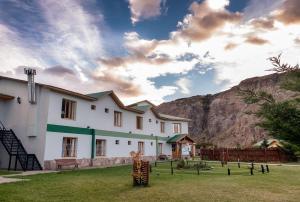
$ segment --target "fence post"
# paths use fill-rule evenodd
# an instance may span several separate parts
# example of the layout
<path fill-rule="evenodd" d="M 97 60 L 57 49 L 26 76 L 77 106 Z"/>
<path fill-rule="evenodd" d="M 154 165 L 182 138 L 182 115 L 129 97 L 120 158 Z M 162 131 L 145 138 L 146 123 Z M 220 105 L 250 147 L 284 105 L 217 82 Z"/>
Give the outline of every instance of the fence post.
<path fill-rule="evenodd" d="M 263 175 L 265 172 L 265 170 L 263 165 L 261 165 L 261 170 Z"/>
<path fill-rule="evenodd" d="M 270 166 L 266 165 L 266 170 L 268 174 L 269 172 L 269 167 Z"/>
<path fill-rule="evenodd" d="M 240 161 L 238 157 L 238 168 L 240 168 Z"/>
<path fill-rule="evenodd" d="M 171 167 L 171 173 L 173 176 L 174 170 L 173 172 L 173 167 Z"/>
<path fill-rule="evenodd" d="M 250 170 L 250 174 L 253 175 L 253 168 L 251 166 Z"/>
<path fill-rule="evenodd" d="M 201 165 L 197 164 L 197 173 L 199 176 L 199 172 L 200 166 Z"/>
<path fill-rule="evenodd" d="M 228 174 L 230 177 L 231 173 L 230 172 L 230 168 L 228 168 Z"/>

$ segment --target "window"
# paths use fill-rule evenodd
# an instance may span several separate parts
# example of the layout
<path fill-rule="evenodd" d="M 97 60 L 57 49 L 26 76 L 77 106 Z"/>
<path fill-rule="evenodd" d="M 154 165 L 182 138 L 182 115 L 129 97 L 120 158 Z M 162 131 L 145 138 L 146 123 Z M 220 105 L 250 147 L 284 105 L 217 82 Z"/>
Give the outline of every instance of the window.
<path fill-rule="evenodd" d="M 128 141 L 128 145 L 131 145 L 131 141 Z"/>
<path fill-rule="evenodd" d="M 76 157 L 77 149 L 77 138 L 68 137 L 64 137 L 63 140 L 63 152 L 62 156 L 65 157 Z"/>
<path fill-rule="evenodd" d="M 176 133 L 181 133 L 181 123 L 174 123 L 173 126 L 173 132 Z"/>
<path fill-rule="evenodd" d="M 105 113 L 109 113 L 109 109 L 107 108 L 105 108 Z"/>
<path fill-rule="evenodd" d="M 153 142 L 149 143 L 152 145 L 150 146 L 153 146 Z"/>
<path fill-rule="evenodd" d="M 96 105 L 91 105 L 91 110 L 96 110 Z"/>
<path fill-rule="evenodd" d="M 117 145 L 119 145 L 119 140 L 116 140 L 115 143 Z"/>
<path fill-rule="evenodd" d="M 76 108 L 76 101 L 69 100 L 65 99 L 64 100 L 63 98 L 62 103 L 61 118 L 68 119 L 70 119 L 75 120 Z"/>
<path fill-rule="evenodd" d="M 142 129 L 143 127 L 143 117 L 137 116 L 136 119 L 136 128 L 138 129 Z"/>
<path fill-rule="evenodd" d="M 158 143 L 158 153 L 160 154 L 164 153 L 162 152 L 163 144 L 163 143 Z"/>
<path fill-rule="evenodd" d="M 138 142 L 138 152 L 140 152 L 143 156 L 144 152 L 144 142 Z"/>
<path fill-rule="evenodd" d="M 165 122 L 160 122 L 160 129 L 161 133 L 165 133 Z"/>
<path fill-rule="evenodd" d="M 114 126 L 116 126 L 121 127 L 122 123 L 122 113 L 117 111 L 114 111 Z"/>
<path fill-rule="evenodd" d="M 96 141 L 96 156 L 105 156 L 106 154 L 106 140 L 102 140 L 98 139 Z"/>
<path fill-rule="evenodd" d="M 149 122 L 152 122 L 152 119 L 149 119 Z"/>

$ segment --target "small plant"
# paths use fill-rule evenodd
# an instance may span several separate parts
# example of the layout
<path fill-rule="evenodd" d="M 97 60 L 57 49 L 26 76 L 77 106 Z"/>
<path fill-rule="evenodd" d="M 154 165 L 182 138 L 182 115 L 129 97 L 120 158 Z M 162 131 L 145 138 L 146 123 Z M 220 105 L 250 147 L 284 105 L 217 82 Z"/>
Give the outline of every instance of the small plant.
<path fill-rule="evenodd" d="M 184 163 L 186 162 L 182 159 L 178 161 L 177 165 L 177 169 L 181 169 L 184 168 L 186 163 Z"/>

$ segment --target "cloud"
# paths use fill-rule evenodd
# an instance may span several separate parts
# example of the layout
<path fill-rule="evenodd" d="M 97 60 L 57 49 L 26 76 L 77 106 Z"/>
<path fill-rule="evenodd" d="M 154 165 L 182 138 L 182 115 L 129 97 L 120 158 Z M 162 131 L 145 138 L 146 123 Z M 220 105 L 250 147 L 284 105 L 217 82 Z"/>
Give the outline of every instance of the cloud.
<path fill-rule="evenodd" d="M 267 16 L 273 11 L 280 7 L 285 0 L 250 0 L 244 10 L 244 16 L 243 16 L 245 21 L 258 18 Z"/>
<path fill-rule="evenodd" d="M 274 20 L 271 18 L 258 18 L 250 21 L 251 25 L 253 25 L 255 29 L 273 29 L 274 27 Z"/>
<path fill-rule="evenodd" d="M 288 8 L 285 4 L 271 5 L 272 9 L 266 8 L 264 14 L 249 18 L 245 13 L 231 12 L 226 8 L 231 3 L 227 0 L 207 0 L 200 2 L 195 2 L 190 5 L 189 13 L 178 23 L 177 27 L 166 40 L 150 39 L 145 39 L 136 32 L 124 32 L 123 44 L 118 45 L 127 52 L 121 56 L 112 56 L 107 54 L 102 37 L 102 17 L 98 18 L 87 11 L 81 1 L 65 1 L 58 3 L 53 0 L 37 1 L 42 9 L 40 14 L 43 18 L 43 23 L 34 26 L 41 38 L 29 41 L 17 30 L 7 24 L 0 24 L 0 56 L 1 74 L 10 75 L 21 78 L 25 78 L 21 66 L 25 65 L 38 67 L 37 81 L 84 93 L 88 93 L 113 89 L 128 103 L 144 99 L 148 99 L 157 104 L 165 101 L 166 97 L 174 94 L 179 91 L 185 95 L 195 93 L 192 88 L 194 80 L 189 80 L 191 74 L 205 74 L 210 70 L 214 73 L 213 78 L 215 83 L 226 89 L 248 77 L 264 75 L 270 73 L 265 71 L 270 65 L 265 58 L 283 53 L 285 60 L 293 62 L 299 60 L 299 38 L 300 34 L 299 23 L 287 23 L 279 16 L 284 14 Z M 174 76 L 179 79 L 173 84 L 158 85 L 154 82 L 157 77 Z M 141 16 L 137 20 L 147 19 Z M 143 4 L 144 0 L 137 3 Z"/>
<path fill-rule="evenodd" d="M 298 0 L 285 0 L 281 8 L 275 13 L 275 17 L 280 21 L 286 24 L 300 23 L 300 1 Z"/>
<path fill-rule="evenodd" d="M 269 42 L 268 41 L 268 40 L 263 39 L 256 36 L 251 36 L 251 35 L 247 37 L 246 42 L 251 44 L 258 45 L 263 45 Z"/>
<path fill-rule="evenodd" d="M 180 88 L 180 92 L 183 94 L 190 94 L 191 82 L 189 79 L 182 77 L 184 78 L 180 78 L 176 83 L 179 87 Z"/>
<path fill-rule="evenodd" d="M 24 43 L 22 38 L 14 29 L 7 25 L 3 24 L 0 23 L 0 45 L 1 43 L 0 50 L 0 67 L 1 65 L 0 71 L 7 71 L 11 70 L 16 67 L 24 65 L 36 67 L 44 64 L 41 58 L 35 54 L 33 50 L 25 44 Z"/>
<path fill-rule="evenodd" d="M 184 38 L 188 40 L 195 41 L 200 41 L 205 40 L 217 34 L 219 30 L 228 23 L 237 23 L 241 20 L 242 16 L 241 14 L 237 12 L 233 13 L 229 12 L 223 7 L 227 5 L 228 1 L 223 1 L 207 0 L 201 3 L 193 2 L 190 7 L 191 14 L 189 14 L 185 17 L 183 21 L 178 23 L 179 31 L 172 33 L 174 38 Z"/>
<path fill-rule="evenodd" d="M 161 15 L 161 6 L 164 5 L 166 1 L 164 0 L 128 0 L 131 13 L 131 18 L 132 24 L 134 24 L 142 20 L 148 19 Z"/>
<path fill-rule="evenodd" d="M 229 43 L 223 48 L 226 50 L 231 50 L 238 46 L 237 44 L 233 43 Z"/>
<path fill-rule="evenodd" d="M 68 74 L 71 75 L 75 75 L 75 72 L 71 69 L 64 67 L 60 65 L 55 66 L 51 67 L 45 69 L 44 72 L 45 73 L 52 75 L 63 76 Z"/>

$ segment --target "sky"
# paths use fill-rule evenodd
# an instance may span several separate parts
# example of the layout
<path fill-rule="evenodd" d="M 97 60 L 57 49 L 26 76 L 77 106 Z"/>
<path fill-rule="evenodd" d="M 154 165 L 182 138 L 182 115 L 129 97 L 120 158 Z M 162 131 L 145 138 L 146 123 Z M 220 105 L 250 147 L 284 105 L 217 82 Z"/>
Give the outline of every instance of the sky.
<path fill-rule="evenodd" d="M 281 54 L 283 60 L 293 65 L 300 62 L 300 0 L 294 0 L 110 0 L 0 0 L 0 75 L 23 79 L 27 79 L 23 72 L 23 67 L 31 67 L 37 70 L 36 81 L 83 93 L 92 93 L 101 91 L 112 90 L 127 104 L 146 99 L 156 104 L 184 97 L 198 95 L 213 94 L 230 88 L 246 78 L 270 74 L 271 65 L 267 58 Z"/>

